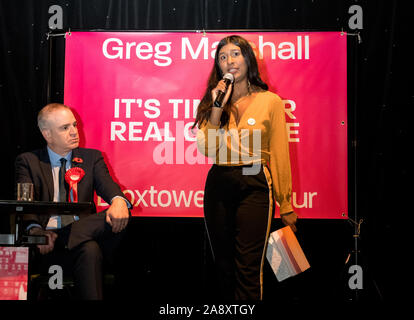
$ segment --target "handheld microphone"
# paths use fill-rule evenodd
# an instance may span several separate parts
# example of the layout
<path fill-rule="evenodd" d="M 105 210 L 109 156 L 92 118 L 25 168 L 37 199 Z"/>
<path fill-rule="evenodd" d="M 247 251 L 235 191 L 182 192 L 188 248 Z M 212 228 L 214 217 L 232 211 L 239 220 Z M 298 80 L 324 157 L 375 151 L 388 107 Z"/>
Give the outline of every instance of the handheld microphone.
<path fill-rule="evenodd" d="M 216 98 L 214 102 L 214 106 L 220 108 L 222 108 L 222 103 L 227 91 L 228 87 L 231 84 L 229 83 L 233 83 L 234 79 L 234 78 L 233 74 L 229 73 L 226 73 L 223 77 L 224 82 L 225 80 L 226 88 L 224 92 L 220 90 L 219 90 Z"/>

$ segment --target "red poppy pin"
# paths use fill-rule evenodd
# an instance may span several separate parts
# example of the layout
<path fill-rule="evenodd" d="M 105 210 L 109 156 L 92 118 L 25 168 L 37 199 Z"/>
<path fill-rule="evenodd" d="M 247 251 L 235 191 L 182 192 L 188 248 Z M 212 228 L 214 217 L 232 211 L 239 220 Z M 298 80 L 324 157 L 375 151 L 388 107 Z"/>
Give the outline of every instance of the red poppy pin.
<path fill-rule="evenodd" d="M 78 157 L 74 157 L 72 160 L 73 164 L 74 163 L 80 164 L 83 163 L 83 159 Z"/>

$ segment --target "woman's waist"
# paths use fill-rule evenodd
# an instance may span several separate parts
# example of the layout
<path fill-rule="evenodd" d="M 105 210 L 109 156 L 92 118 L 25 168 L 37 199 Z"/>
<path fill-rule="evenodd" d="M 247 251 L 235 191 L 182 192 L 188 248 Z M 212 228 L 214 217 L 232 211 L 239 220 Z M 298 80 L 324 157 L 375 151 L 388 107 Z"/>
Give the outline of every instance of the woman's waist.
<path fill-rule="evenodd" d="M 215 161 L 214 164 L 216 166 L 225 168 L 226 167 L 239 167 L 241 168 L 246 167 L 250 167 L 254 165 L 267 165 L 268 162 L 267 159 L 259 158 L 255 159 L 245 159 L 231 160 L 229 161 L 225 160 Z"/>

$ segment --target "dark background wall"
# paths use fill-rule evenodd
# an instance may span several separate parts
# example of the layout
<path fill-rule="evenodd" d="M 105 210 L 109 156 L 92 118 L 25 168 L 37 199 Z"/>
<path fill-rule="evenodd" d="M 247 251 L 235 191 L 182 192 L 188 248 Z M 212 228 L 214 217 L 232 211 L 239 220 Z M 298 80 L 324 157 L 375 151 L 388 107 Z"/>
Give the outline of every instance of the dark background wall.
<path fill-rule="evenodd" d="M 413 16 L 409 1 L 293 0 L 172 0 L 168 1 L 156 0 L 110 0 L 24 1 L 0 0 L 0 77 L 1 137 L 2 141 L 0 199 L 14 199 L 14 159 L 19 153 L 41 147 L 44 143 L 36 126 L 36 114 L 48 101 L 48 92 L 52 101 L 63 102 L 63 86 L 64 38 L 54 37 L 51 51 L 46 34 L 50 31 L 57 33 L 69 30 L 216 30 L 220 29 L 309 30 L 359 32 L 362 40 L 359 45 L 356 37 L 349 37 L 349 82 L 350 164 L 349 217 L 363 219 L 359 241 L 359 260 L 364 272 L 364 289 L 359 291 L 359 300 L 390 300 L 399 292 L 394 290 L 404 281 L 398 275 L 398 267 L 392 259 L 396 244 L 400 242 L 405 216 L 409 214 L 405 207 L 409 194 L 403 183 L 408 177 L 408 157 L 403 153 L 408 147 L 408 118 L 406 114 L 414 102 L 414 94 L 410 75 L 413 71 L 409 43 L 402 33 L 412 27 Z M 214 297 L 213 276 L 210 253 L 202 219 L 164 218 L 133 218 L 118 262 L 125 272 L 118 290 L 110 293 L 117 297 L 138 297 L 154 300 L 205 300 Z M 278 284 L 267 268 L 265 275 L 265 300 L 279 299 L 294 303 L 308 300 L 323 301 L 348 301 L 355 298 L 355 292 L 348 289 L 348 269 L 354 257 L 345 265 L 346 258 L 354 249 L 354 228 L 349 221 L 305 220 L 298 221 L 298 236 L 310 261 L 311 269 L 292 279 Z M 51 15 L 48 11 L 51 5 L 59 5 L 63 10 L 63 30 L 50 30 L 48 24 Z M 363 9 L 363 29 L 351 30 L 348 23 L 352 15 L 348 10 L 355 3 Z M 0 217 L 0 230 L 6 233 L 9 227 L 6 217 Z M 274 220 L 274 228 L 280 226 L 280 221 Z M 49 67 L 52 75 L 48 84 Z"/>

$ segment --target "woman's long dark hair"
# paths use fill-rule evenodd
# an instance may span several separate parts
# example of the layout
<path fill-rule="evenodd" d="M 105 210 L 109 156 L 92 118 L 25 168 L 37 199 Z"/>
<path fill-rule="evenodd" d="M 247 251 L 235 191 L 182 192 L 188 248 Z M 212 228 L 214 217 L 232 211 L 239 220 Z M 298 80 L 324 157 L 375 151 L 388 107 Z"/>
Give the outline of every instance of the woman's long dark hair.
<path fill-rule="evenodd" d="M 268 90 L 267 84 L 263 82 L 260 76 L 256 59 L 253 50 L 247 40 L 237 35 L 232 35 L 222 39 L 218 44 L 215 55 L 214 65 L 208 80 L 207 88 L 197 110 L 197 113 L 193 128 L 198 125 L 199 126 L 210 118 L 211 110 L 213 104 L 211 92 L 217 85 L 223 76 L 219 64 L 219 53 L 222 47 L 230 43 L 231 43 L 237 46 L 241 49 L 241 53 L 245 60 L 247 67 L 247 77 L 251 87 L 252 91 Z M 229 102 L 224 106 L 220 122 L 220 127 L 227 125 L 230 115 L 230 104 Z"/>

